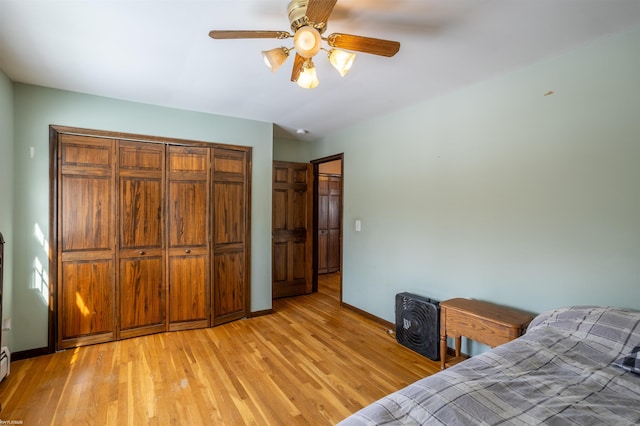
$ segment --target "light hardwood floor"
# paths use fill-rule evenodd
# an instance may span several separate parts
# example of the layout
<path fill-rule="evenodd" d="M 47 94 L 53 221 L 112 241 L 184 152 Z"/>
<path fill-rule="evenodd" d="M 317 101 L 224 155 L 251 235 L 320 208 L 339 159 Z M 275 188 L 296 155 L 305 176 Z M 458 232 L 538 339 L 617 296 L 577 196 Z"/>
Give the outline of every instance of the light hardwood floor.
<path fill-rule="evenodd" d="M 339 305 L 337 294 L 337 274 L 332 274 L 321 278 L 318 294 L 274 300 L 274 314 L 234 322 L 208 329 L 165 333 L 73 349 L 50 355 L 13 362 L 9 377 L 0 384 L 1 420 L 19 420 L 26 425 L 49 424 L 126 424 L 133 425 L 202 424 L 311 425 L 334 424 L 369 403 L 420 378 L 439 371 L 439 363 L 425 358 L 398 344 L 383 326 Z"/>

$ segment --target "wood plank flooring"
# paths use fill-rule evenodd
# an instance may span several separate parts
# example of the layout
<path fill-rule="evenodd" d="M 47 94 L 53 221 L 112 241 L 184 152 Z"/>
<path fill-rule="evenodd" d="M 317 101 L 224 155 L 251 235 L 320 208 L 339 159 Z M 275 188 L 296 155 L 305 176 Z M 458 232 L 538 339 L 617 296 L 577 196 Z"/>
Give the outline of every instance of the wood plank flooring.
<path fill-rule="evenodd" d="M 164 333 L 74 349 L 12 363 L 10 376 L 0 384 L 1 420 L 23 421 L 25 425 L 54 424 L 103 424 L 138 425 L 197 424 L 313 425 L 334 424 L 371 402 L 420 378 L 439 371 L 439 363 L 427 359 L 398 344 L 385 327 L 352 311 L 340 307 L 337 294 L 337 273 L 321 277 L 318 294 L 273 300 L 274 314 L 234 322 L 208 329 Z"/>

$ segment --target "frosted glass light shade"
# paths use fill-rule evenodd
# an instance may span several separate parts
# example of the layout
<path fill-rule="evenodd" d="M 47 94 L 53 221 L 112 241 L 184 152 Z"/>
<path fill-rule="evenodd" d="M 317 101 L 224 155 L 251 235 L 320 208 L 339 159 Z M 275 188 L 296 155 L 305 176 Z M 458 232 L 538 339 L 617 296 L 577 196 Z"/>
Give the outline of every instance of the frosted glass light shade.
<path fill-rule="evenodd" d="M 263 58 L 266 65 L 273 73 L 285 62 L 289 54 L 289 50 L 283 47 L 276 48 L 266 51 L 262 51 Z"/>
<path fill-rule="evenodd" d="M 317 87 L 319 83 L 315 67 L 312 61 L 309 58 L 304 64 L 301 72 L 297 81 L 297 83 L 300 87 L 309 89 Z"/>
<path fill-rule="evenodd" d="M 332 65 L 337 69 L 341 76 L 345 76 L 352 66 L 355 59 L 355 54 L 336 49 L 332 49 L 329 53 L 329 60 Z"/>
<path fill-rule="evenodd" d="M 320 33 L 314 28 L 310 26 L 304 26 L 297 30 L 294 36 L 294 45 L 297 53 L 304 58 L 310 58 L 319 52 L 321 45 L 321 41 L 322 41 Z"/>

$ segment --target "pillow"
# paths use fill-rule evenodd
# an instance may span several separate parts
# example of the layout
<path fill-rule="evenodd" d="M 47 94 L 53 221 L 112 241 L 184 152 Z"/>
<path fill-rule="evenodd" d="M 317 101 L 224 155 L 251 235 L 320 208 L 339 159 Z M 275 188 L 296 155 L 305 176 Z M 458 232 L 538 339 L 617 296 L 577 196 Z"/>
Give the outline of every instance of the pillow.
<path fill-rule="evenodd" d="M 638 374 L 640 374 L 640 345 L 637 345 L 630 353 L 619 359 L 614 362 L 613 365 L 624 369 L 625 370 Z"/>

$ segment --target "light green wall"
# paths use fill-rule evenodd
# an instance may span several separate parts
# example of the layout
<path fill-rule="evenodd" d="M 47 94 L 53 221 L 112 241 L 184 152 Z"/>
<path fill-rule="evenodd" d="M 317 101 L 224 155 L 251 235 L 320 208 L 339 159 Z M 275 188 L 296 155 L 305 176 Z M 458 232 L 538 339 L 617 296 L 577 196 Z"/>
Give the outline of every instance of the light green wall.
<path fill-rule="evenodd" d="M 279 161 L 302 162 L 308 162 L 311 160 L 310 156 L 311 146 L 312 142 L 298 141 L 281 138 L 274 138 L 273 145 L 273 159 Z"/>
<path fill-rule="evenodd" d="M 15 239 L 14 282 L 14 352 L 47 346 L 47 307 L 43 295 L 40 274 L 46 278 L 48 273 L 47 244 L 38 234 L 49 237 L 49 179 L 48 126 L 52 124 L 85 128 L 242 145 L 253 147 L 252 178 L 252 214 L 251 305 L 252 311 L 271 309 L 271 170 L 273 150 L 272 124 L 135 103 L 22 84 L 14 84 L 15 109 L 15 200 L 14 235 Z M 35 149 L 35 158 L 29 158 L 29 149 L 32 145 Z"/>
<path fill-rule="evenodd" d="M 535 312 L 565 305 L 587 304 L 616 305 L 640 309 L 640 48 L 640 28 L 598 42 L 553 59 L 350 128 L 312 144 L 312 159 L 344 151 L 344 301 L 389 321 L 394 321 L 394 295 L 405 290 L 440 300 L 456 297 L 483 299 Z M 362 220 L 362 232 L 353 232 L 355 219 Z M 542 96 L 551 89 L 556 94 Z"/>
<path fill-rule="evenodd" d="M 12 229 L 13 217 L 14 171 L 13 163 L 14 141 L 13 87 L 11 82 L 5 74 L 0 70 L 0 231 L 3 235 L 6 243 L 5 247 L 4 260 L 3 314 L 2 319 L 12 317 L 12 289 L 13 277 L 12 273 L 13 247 L 14 242 Z M 12 347 L 12 331 L 2 332 L 2 345 Z"/>

